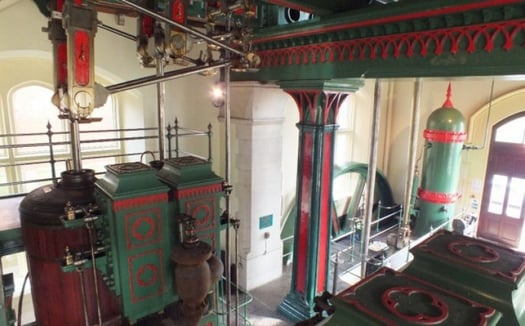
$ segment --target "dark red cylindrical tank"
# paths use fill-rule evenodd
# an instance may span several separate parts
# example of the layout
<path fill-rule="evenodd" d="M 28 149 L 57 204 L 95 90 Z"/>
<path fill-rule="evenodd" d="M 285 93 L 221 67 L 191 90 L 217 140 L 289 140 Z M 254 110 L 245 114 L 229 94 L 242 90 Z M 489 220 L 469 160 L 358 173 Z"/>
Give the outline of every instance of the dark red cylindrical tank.
<path fill-rule="evenodd" d="M 61 326 L 86 325 L 86 315 L 89 325 L 98 324 L 98 317 L 93 269 L 89 267 L 81 272 L 63 272 L 62 267 L 66 245 L 72 253 L 84 251 L 89 251 L 91 247 L 87 228 L 65 228 L 60 219 L 68 202 L 75 207 L 86 207 L 94 203 L 93 191 L 95 179 L 93 170 L 63 171 L 60 180 L 56 185 L 48 185 L 37 188 L 28 194 L 21 203 L 19 208 L 23 235 L 29 267 L 33 301 L 37 324 L 44 326 Z M 117 300 L 103 281 L 101 275 L 97 272 L 99 294 L 102 319 L 105 325 L 120 325 L 120 314 Z M 82 298 L 81 277 L 84 287 L 86 301 Z M 87 307 L 87 314 L 84 314 L 84 307 Z"/>

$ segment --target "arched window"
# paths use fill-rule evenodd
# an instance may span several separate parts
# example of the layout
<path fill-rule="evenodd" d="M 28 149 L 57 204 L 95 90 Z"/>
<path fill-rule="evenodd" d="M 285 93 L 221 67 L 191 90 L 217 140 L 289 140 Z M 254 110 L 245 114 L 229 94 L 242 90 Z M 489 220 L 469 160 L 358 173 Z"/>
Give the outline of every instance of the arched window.
<path fill-rule="evenodd" d="M 11 193 L 21 193 L 28 192 L 41 185 L 50 183 L 52 175 L 49 141 L 51 137 L 56 177 L 61 172 L 67 169 L 66 161 L 71 159 L 71 147 L 69 143 L 70 120 L 59 118 L 60 112 L 51 101 L 53 91 L 51 87 L 38 82 L 30 82 L 14 87 L 8 94 L 7 121 L 4 133 L 11 137 L 4 137 L 3 141 L 12 146 L 3 152 L 6 169 L 0 170 L 0 183 L 15 183 L 7 191 Z M 83 168 L 88 168 L 100 172 L 104 171 L 104 165 L 115 163 L 120 150 L 119 142 L 115 140 L 118 136 L 118 121 L 115 107 L 117 102 L 110 96 L 103 107 L 94 109 L 93 116 L 103 120 L 90 123 L 80 123 L 80 133 Z M 0 194 L 5 194 L 6 190 L 3 186 Z"/>
<path fill-rule="evenodd" d="M 525 144 L 525 114 L 524 116 L 517 118 L 506 123 L 497 128 L 495 136 L 495 142 L 501 142 L 519 144 Z"/>

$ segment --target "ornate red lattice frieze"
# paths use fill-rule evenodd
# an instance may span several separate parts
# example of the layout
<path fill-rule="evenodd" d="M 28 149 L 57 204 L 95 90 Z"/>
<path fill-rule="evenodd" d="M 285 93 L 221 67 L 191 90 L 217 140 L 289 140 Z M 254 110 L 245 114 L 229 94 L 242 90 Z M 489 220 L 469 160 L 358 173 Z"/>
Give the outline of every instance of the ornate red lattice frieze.
<path fill-rule="evenodd" d="M 448 53 L 453 55 L 465 51 L 470 54 L 480 51 L 492 52 L 497 47 L 509 51 L 514 47 L 522 47 L 522 44 L 515 44 L 518 34 L 525 30 L 525 20 L 512 20 L 511 21 L 497 22 L 424 31 L 387 35 L 313 44 L 258 51 L 261 61 L 261 68 L 268 67 L 287 66 L 339 62 L 351 62 L 355 60 L 371 60 L 392 58 L 397 59 L 401 57 L 411 58 L 417 55 L 421 57 L 438 56 Z"/>
<path fill-rule="evenodd" d="M 116 212 L 126 209 L 131 209 L 136 208 L 168 201 L 168 193 L 162 193 L 160 194 L 156 194 L 133 198 L 114 201 L 113 206 L 113 210 Z"/>
<path fill-rule="evenodd" d="M 174 194 L 175 194 L 175 198 L 180 199 L 184 199 L 189 197 L 200 196 L 216 193 L 220 192 L 223 190 L 222 185 L 222 183 L 218 183 L 214 184 L 206 185 L 203 186 L 193 187 L 186 189 L 175 189 Z"/>

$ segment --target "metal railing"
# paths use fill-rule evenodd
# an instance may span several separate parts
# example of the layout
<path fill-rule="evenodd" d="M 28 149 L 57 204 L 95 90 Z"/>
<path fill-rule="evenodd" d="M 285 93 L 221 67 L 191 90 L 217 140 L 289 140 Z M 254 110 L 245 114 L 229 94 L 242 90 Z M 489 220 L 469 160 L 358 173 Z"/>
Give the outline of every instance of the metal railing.
<path fill-rule="evenodd" d="M 71 161 L 69 150 L 59 152 L 56 147 L 71 145 L 68 131 L 53 131 L 51 124 L 47 123 L 45 132 L 0 134 L 0 150 L 13 150 L 38 147 L 43 148 L 39 154 L 24 155 L 17 158 L 16 153 L 12 152 L 3 159 L 0 159 L 0 169 L 14 169 L 24 166 L 49 164 L 49 177 L 43 177 L 32 179 L 15 178 L 20 174 L 13 171 L 6 173 L 7 182 L 0 182 L 0 193 L 4 193 L 0 198 L 21 194 L 23 191 L 13 191 L 10 187 L 34 183 L 38 184 L 46 182 L 54 183 L 58 180 L 57 171 L 57 163 L 63 163 L 68 168 Z M 124 144 L 135 141 L 141 141 L 140 145 L 135 146 L 146 148 L 148 140 L 158 140 L 158 128 L 146 127 L 144 128 L 135 128 L 105 129 L 85 131 L 80 131 L 81 135 L 95 134 L 102 136 L 92 139 L 80 140 L 80 144 L 100 144 L 112 142 L 116 142 L 117 146 L 110 148 L 104 148 L 87 151 L 82 157 L 83 161 L 95 160 L 107 158 L 116 159 L 118 163 L 129 162 L 140 158 L 144 151 L 123 152 Z M 168 154 L 169 158 L 190 154 L 209 161 L 212 160 L 211 138 L 212 134 L 212 127 L 209 123 L 206 131 L 185 128 L 180 126 L 176 118 L 174 125 L 168 124 L 167 128 Z M 207 147 L 208 153 L 207 158 L 189 151 L 183 151 L 180 146 L 179 138 L 207 136 Z M 20 139 L 31 139 L 29 137 L 39 137 L 48 139 L 45 141 L 30 142 L 29 140 L 16 142 Z M 104 134 L 121 135 L 120 137 L 103 137 Z M 153 155 L 159 154 L 157 150 L 146 150 Z M 95 171 L 98 176 L 106 171 Z M 57 140 L 57 137 L 63 137 L 67 140 Z M 3 187 L 9 189 L 2 192 Z"/>

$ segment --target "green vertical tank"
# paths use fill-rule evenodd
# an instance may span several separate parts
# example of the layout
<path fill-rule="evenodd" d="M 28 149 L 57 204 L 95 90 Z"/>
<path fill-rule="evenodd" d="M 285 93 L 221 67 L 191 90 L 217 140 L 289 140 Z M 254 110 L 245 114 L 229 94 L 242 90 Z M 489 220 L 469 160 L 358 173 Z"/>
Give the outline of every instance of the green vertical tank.
<path fill-rule="evenodd" d="M 449 83 L 446 100 L 441 107 L 432 112 L 427 121 L 427 126 L 424 132 L 425 144 L 423 167 L 420 187 L 418 191 L 419 207 L 419 215 L 416 220 L 413 232 L 415 236 L 420 236 L 445 223 L 453 218 L 455 203 L 459 196 L 457 189 L 463 144 L 466 137 L 465 126 L 465 120 L 460 111 L 453 107 L 451 100 L 451 87 Z"/>

